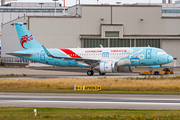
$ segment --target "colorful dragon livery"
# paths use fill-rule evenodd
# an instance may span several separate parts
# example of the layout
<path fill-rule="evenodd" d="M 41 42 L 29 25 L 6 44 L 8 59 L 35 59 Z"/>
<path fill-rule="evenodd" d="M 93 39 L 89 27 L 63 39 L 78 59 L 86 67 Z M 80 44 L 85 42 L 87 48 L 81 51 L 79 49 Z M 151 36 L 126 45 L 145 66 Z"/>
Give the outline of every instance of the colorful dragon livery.
<path fill-rule="evenodd" d="M 25 49 L 28 49 L 24 47 L 24 43 L 28 43 L 26 42 L 29 41 L 33 40 L 32 33 L 28 38 L 28 35 L 21 36 L 23 37 L 20 39 L 21 46 Z"/>
<path fill-rule="evenodd" d="M 19 39 L 20 45 L 22 51 L 25 51 L 33 49 L 42 49 L 41 43 L 40 45 L 38 41 L 37 43 L 37 41 L 27 28 L 22 24 L 20 23 L 18 23 L 15 25 L 17 33 Z"/>
<path fill-rule="evenodd" d="M 47 49 L 36 40 L 30 32 L 25 26 L 25 25 L 21 23 L 19 23 L 15 24 L 21 48 L 21 50 L 20 51 L 16 51 L 12 53 L 6 53 L 6 54 L 15 56 L 32 61 L 33 61 L 45 64 L 64 67 L 87 67 L 90 69 L 86 72 L 88 76 L 94 75 L 94 70 L 99 71 L 99 75 L 105 75 L 106 73 L 125 72 L 132 72 L 135 68 L 135 66 L 147 66 L 151 68 L 159 67 L 164 64 L 170 63 L 173 61 L 173 57 L 160 48 L 148 47 L 118 47 L 104 48 L 101 44 L 101 47 L 97 48 L 61 48 Z"/>

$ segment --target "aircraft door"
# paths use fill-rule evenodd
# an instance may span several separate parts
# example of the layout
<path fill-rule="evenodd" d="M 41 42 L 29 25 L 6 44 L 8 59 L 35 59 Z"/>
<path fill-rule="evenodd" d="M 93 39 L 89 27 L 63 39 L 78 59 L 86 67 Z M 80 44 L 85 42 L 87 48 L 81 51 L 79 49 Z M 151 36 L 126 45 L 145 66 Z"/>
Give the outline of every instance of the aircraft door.
<path fill-rule="evenodd" d="M 45 52 L 46 51 L 42 50 L 40 55 L 40 59 L 41 61 L 45 61 Z"/>
<path fill-rule="evenodd" d="M 146 59 L 151 59 L 151 57 L 152 49 L 147 49 L 146 52 Z"/>
<path fill-rule="evenodd" d="M 109 52 L 103 52 L 102 54 L 102 58 L 109 58 Z"/>

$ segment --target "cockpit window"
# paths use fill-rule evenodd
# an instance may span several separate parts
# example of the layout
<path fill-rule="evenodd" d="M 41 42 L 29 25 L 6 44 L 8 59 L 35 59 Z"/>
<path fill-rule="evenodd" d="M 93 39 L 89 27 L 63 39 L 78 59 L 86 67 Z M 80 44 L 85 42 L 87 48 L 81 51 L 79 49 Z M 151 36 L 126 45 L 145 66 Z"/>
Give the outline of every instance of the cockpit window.
<path fill-rule="evenodd" d="M 161 55 L 168 54 L 166 52 L 157 52 L 157 55 Z"/>

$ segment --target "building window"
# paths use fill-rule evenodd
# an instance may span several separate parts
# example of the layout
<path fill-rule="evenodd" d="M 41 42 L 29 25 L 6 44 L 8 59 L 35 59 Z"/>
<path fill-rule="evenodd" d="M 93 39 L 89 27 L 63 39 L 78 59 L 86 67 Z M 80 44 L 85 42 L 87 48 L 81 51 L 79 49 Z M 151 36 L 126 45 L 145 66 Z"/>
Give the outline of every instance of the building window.
<path fill-rule="evenodd" d="M 163 8 L 162 13 L 180 13 L 180 9 L 164 9 Z"/>
<path fill-rule="evenodd" d="M 109 39 L 109 41 L 108 43 L 108 39 L 98 39 L 87 38 L 83 39 L 83 46 L 81 47 L 87 48 L 100 47 L 100 43 L 103 47 L 135 47 L 133 46 L 140 47 L 148 47 L 148 44 L 151 48 L 152 47 L 160 48 L 160 39 Z"/>
<path fill-rule="evenodd" d="M 131 39 L 131 47 L 134 47 L 134 39 Z"/>
<path fill-rule="evenodd" d="M 3 57 L 2 59 L 1 57 L 1 62 L 10 63 L 28 63 L 28 61 L 26 59 L 13 57 Z"/>
<path fill-rule="evenodd" d="M 108 39 L 83 39 L 83 47 L 86 48 L 100 47 L 100 43 L 103 47 L 108 47 Z"/>
<path fill-rule="evenodd" d="M 105 31 L 105 37 L 119 37 L 119 31 Z"/>
<path fill-rule="evenodd" d="M 136 47 L 148 47 L 148 44 L 151 48 L 152 47 L 160 48 L 160 39 L 136 39 Z"/>
<path fill-rule="evenodd" d="M 110 47 L 130 47 L 130 39 L 110 39 Z"/>
<path fill-rule="evenodd" d="M 34 13 L 39 12 L 40 14 L 41 10 L 41 9 L 0 9 L 0 12 L 24 12 L 22 13 L 29 12 L 36 12 Z M 55 10 L 53 9 L 42 9 L 42 12 L 47 13 L 51 13 L 55 12 Z M 57 14 L 58 13 L 63 13 L 64 11 L 64 9 L 56 9 Z M 68 11 L 68 9 L 65 9 L 66 14 Z"/>

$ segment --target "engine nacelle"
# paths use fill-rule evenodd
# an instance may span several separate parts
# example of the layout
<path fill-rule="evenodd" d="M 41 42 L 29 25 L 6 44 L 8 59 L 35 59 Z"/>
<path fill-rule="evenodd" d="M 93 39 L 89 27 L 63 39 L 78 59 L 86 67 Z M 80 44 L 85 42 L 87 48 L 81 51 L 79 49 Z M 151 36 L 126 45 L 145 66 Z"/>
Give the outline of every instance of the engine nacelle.
<path fill-rule="evenodd" d="M 112 61 L 113 62 L 101 62 L 99 65 L 99 71 L 102 73 L 113 73 L 117 72 L 117 63 Z"/>
<path fill-rule="evenodd" d="M 135 68 L 134 66 L 121 66 L 119 67 L 118 68 L 118 72 L 132 72 L 136 69 Z"/>

